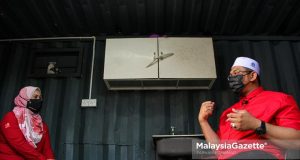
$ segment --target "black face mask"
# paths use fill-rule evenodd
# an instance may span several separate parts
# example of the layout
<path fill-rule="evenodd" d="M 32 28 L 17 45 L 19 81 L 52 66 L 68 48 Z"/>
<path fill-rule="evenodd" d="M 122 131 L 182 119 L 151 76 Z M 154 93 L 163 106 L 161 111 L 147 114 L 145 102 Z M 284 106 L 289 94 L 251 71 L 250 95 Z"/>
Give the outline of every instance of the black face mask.
<path fill-rule="evenodd" d="M 243 76 L 245 75 L 239 75 L 233 76 L 229 75 L 227 79 L 228 79 L 230 89 L 234 92 L 234 93 L 239 94 L 242 89 L 243 89 L 245 85 L 242 82 Z"/>
<path fill-rule="evenodd" d="M 27 108 L 33 112 L 35 113 L 39 113 L 42 107 L 42 105 L 43 101 L 40 99 L 30 99 L 27 103 Z"/>

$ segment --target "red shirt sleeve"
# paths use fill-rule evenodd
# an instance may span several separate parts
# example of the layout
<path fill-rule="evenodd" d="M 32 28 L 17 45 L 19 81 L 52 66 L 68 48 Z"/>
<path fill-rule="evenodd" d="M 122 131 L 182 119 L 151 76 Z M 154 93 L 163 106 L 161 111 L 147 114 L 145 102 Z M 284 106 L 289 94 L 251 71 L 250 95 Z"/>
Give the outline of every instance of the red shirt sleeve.
<path fill-rule="evenodd" d="M 282 104 L 278 111 L 277 110 L 276 119 L 276 123 L 280 126 L 284 127 L 293 128 L 297 130 L 300 130 L 300 112 L 299 107 L 298 107 L 296 102 L 292 96 L 287 95 L 282 102 Z"/>
<path fill-rule="evenodd" d="M 25 138 L 23 134 L 19 128 L 17 120 L 13 112 L 9 112 L 3 119 L 0 125 L 1 125 L 0 128 L 4 136 L 8 143 L 12 148 L 26 159 L 31 160 L 45 160 L 46 158 L 28 143 Z"/>
<path fill-rule="evenodd" d="M 44 157 L 45 155 L 47 159 L 55 159 L 55 157 L 51 147 L 51 143 L 50 139 L 48 126 L 44 123 L 43 127 L 44 131 L 44 134 L 43 135 L 45 139 L 45 142 L 43 148 L 43 152 L 42 150 Z"/>

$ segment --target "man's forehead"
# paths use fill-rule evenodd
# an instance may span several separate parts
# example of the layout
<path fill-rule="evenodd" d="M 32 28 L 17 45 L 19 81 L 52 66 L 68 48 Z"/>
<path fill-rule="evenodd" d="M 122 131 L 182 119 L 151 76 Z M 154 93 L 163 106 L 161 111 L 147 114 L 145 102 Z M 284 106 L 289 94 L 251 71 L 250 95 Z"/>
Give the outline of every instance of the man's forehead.
<path fill-rule="evenodd" d="M 242 70 L 246 68 L 242 66 L 241 66 L 234 66 L 230 69 L 233 70 Z"/>

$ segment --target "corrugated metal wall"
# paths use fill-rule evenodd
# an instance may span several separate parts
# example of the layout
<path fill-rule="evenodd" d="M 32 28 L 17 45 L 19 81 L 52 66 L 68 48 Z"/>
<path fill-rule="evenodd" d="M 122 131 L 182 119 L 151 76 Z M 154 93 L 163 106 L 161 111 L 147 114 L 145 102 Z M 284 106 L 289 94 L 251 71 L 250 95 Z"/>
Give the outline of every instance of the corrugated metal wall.
<path fill-rule="evenodd" d="M 16 2 L 9 0 L 0 0 L 0 37 L 4 38 L 66 36 L 97 35 L 105 35 L 118 36 L 133 35 L 146 36 L 154 33 L 164 35 L 198 35 L 202 36 L 217 35 L 275 35 L 296 36 L 300 36 L 300 23 L 299 19 L 300 13 L 300 0 L 75 0 L 41 1 L 27 0 Z"/>
<path fill-rule="evenodd" d="M 14 42 L 0 43 L 0 103 L 0 113 L 1 117 L 13 108 L 12 101 L 17 94 L 19 89 L 25 85 L 36 85 L 41 87 L 45 101 L 45 107 L 42 111 L 42 116 L 49 126 L 51 136 L 52 146 L 58 159 L 77 160 L 90 160 L 94 159 L 105 160 L 151 160 L 155 159 L 153 144 L 151 136 L 155 134 L 168 134 L 171 125 L 176 127 L 177 134 L 193 134 L 200 133 L 197 117 L 200 103 L 205 100 L 215 100 L 217 110 L 210 120 L 215 130 L 218 125 L 218 118 L 223 110 L 235 102 L 236 98 L 228 89 L 226 78 L 231 65 L 237 56 L 251 56 L 260 62 L 262 70 L 262 84 L 267 89 L 286 92 L 293 95 L 298 103 L 300 103 L 300 41 L 278 40 L 274 41 L 266 40 L 246 40 L 240 39 L 232 40 L 224 39 L 214 39 L 214 45 L 218 78 L 215 83 L 212 90 L 156 91 L 108 91 L 102 79 L 103 75 L 105 41 L 97 41 L 96 48 L 95 66 L 93 83 L 92 98 L 97 98 L 97 108 L 88 108 L 84 109 L 80 107 L 81 99 L 88 98 L 89 77 L 92 46 L 90 42 L 41 42 L 37 43 L 29 42 Z M 83 71 L 83 78 L 59 78 L 31 79 L 27 77 L 28 57 L 30 50 L 34 48 L 54 48 L 66 47 L 83 47 L 87 64 Z"/>

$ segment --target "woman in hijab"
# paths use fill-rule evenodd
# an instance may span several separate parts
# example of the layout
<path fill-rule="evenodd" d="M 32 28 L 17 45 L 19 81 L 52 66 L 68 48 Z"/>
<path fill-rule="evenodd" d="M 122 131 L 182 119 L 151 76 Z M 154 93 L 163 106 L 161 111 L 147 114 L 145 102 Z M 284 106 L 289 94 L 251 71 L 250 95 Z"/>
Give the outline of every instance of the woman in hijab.
<path fill-rule="evenodd" d="M 42 100 L 41 91 L 38 87 L 28 86 L 21 89 L 18 96 L 15 97 L 14 102 L 15 106 L 12 111 L 7 113 L 0 122 L 0 160 L 23 160 L 27 159 L 42 160 L 46 160 L 55 159 L 50 143 L 49 131 L 47 126 L 45 122 L 43 122 L 39 112 L 42 106 Z"/>

